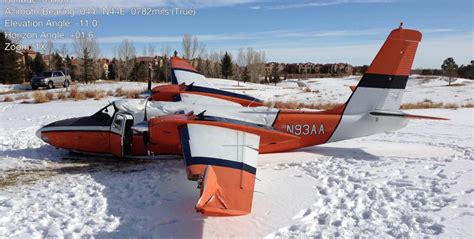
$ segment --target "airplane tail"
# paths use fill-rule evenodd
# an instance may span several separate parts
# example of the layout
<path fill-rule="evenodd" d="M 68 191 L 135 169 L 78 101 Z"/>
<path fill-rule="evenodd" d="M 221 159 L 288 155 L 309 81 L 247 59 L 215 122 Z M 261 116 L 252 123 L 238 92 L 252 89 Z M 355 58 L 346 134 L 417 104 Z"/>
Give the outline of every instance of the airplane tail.
<path fill-rule="evenodd" d="M 400 26 L 399 28 L 392 31 L 358 84 L 353 91 L 351 96 L 345 105 L 337 127 L 332 136 L 330 137 L 329 142 L 370 135 L 383 132 L 397 130 L 406 126 L 409 118 L 441 119 L 441 118 L 417 116 L 405 114 L 400 109 L 402 98 L 411 70 L 417 48 L 422 36 L 419 31 L 408 29 L 404 29 Z"/>
<path fill-rule="evenodd" d="M 421 40 L 422 36 L 420 32 L 415 30 L 405 29 L 401 27 L 392 31 L 389 36 L 355 89 L 347 104 L 344 114 L 357 114 L 369 112 L 376 110 L 379 111 L 399 111 L 401 102 L 414 59 L 418 44 Z"/>

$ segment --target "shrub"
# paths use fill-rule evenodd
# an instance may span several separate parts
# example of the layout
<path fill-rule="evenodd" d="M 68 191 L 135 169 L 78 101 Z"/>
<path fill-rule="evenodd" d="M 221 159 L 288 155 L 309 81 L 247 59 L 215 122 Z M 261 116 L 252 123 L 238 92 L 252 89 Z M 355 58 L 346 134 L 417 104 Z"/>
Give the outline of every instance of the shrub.
<path fill-rule="evenodd" d="M 474 108 L 474 103 L 468 103 L 461 106 L 464 108 Z"/>
<path fill-rule="evenodd" d="M 99 91 L 97 92 L 96 93 L 96 94 L 94 98 L 94 100 L 99 100 L 107 96 L 107 94 L 103 91 Z"/>
<path fill-rule="evenodd" d="M 86 99 L 86 97 L 83 92 L 80 92 L 77 87 L 72 87 L 70 91 L 68 99 L 69 98 L 76 100 L 81 100 Z"/>
<path fill-rule="evenodd" d="M 116 88 L 115 91 L 115 96 L 118 97 L 124 96 L 124 92 L 122 88 L 120 87 L 118 88 Z"/>
<path fill-rule="evenodd" d="M 54 99 L 54 94 L 50 92 L 46 92 L 48 93 L 45 93 L 45 97 L 49 100 L 47 101 L 50 101 Z"/>
<path fill-rule="evenodd" d="M 46 93 L 40 92 L 37 92 L 33 93 L 33 98 L 35 103 L 45 103 L 50 101 L 50 99 L 44 94 Z"/>
<path fill-rule="evenodd" d="M 5 96 L 7 97 L 4 97 L 3 101 L 6 102 L 12 102 L 13 100 L 13 98 L 9 96 Z"/>
<path fill-rule="evenodd" d="M 59 100 L 63 100 L 67 99 L 67 97 L 65 93 L 63 92 L 59 92 L 57 95 L 57 99 Z"/>
<path fill-rule="evenodd" d="M 126 91 L 126 96 L 127 98 L 136 99 L 140 98 L 140 95 L 141 91 L 139 90 L 128 90 L 130 91 Z"/>
<path fill-rule="evenodd" d="M 84 94 L 86 98 L 95 98 L 97 96 L 98 92 L 95 90 L 86 90 L 88 91 L 84 91 Z"/>

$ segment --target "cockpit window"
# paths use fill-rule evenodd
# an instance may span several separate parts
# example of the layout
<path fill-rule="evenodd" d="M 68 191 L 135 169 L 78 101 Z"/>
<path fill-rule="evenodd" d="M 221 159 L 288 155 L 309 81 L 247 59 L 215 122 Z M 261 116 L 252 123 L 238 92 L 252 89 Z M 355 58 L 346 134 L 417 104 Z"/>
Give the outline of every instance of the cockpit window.
<path fill-rule="evenodd" d="M 110 104 L 100 110 L 92 116 L 95 120 L 102 122 L 105 124 L 111 122 L 112 119 L 115 113 L 115 108 L 113 104 L 113 103 Z"/>

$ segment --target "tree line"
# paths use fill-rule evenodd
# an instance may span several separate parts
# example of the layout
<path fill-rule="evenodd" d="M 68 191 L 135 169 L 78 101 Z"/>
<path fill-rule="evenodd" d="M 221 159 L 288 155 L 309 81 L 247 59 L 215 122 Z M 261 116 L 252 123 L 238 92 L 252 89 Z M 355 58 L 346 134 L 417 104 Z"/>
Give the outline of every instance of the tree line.
<path fill-rule="evenodd" d="M 244 82 L 273 83 L 275 84 L 286 77 L 288 69 L 280 69 L 276 67 L 266 68 L 266 53 L 252 48 L 242 48 L 238 50 L 237 55 L 233 56 L 230 52 L 219 52 L 206 49 L 206 45 L 195 36 L 184 35 L 181 42 L 182 52 L 173 51 L 169 46 L 162 46 L 159 57 L 154 45 L 144 46 L 142 57 L 137 57 L 137 51 L 133 42 L 127 39 L 123 40 L 114 51 L 114 57 L 110 60 L 100 58 L 101 52 L 96 39 L 84 38 L 76 39 L 72 44 L 72 53 L 65 43 L 55 48 L 53 41 L 48 41 L 45 45 L 46 63 L 41 52 L 36 52 L 32 55 L 30 51 L 17 52 L 5 50 L 6 44 L 15 44 L 6 37 L 4 32 L 0 32 L 0 41 L 2 46 L 0 50 L 0 83 L 21 83 L 26 81 L 46 70 L 60 70 L 70 75 L 73 80 L 85 83 L 90 83 L 100 79 L 124 81 L 146 81 L 151 77 L 153 81 L 166 82 L 171 81 L 171 66 L 170 61 L 172 56 L 179 56 L 186 59 L 202 74 L 207 77 L 231 79 Z M 443 63 L 440 69 L 413 70 L 418 74 L 441 75 L 447 76 L 450 82 L 456 77 L 474 79 L 473 70 L 473 61 L 469 64 L 458 67 L 453 58 L 447 58 Z M 354 67 L 354 71 L 363 73 L 368 66 Z"/>
<path fill-rule="evenodd" d="M 411 72 L 415 74 L 425 75 L 429 75 L 444 76 L 447 78 L 449 85 L 458 77 L 468 79 L 474 79 L 474 60 L 471 60 L 470 64 L 458 66 L 453 57 L 447 57 L 443 62 L 439 69 L 416 69 Z"/>

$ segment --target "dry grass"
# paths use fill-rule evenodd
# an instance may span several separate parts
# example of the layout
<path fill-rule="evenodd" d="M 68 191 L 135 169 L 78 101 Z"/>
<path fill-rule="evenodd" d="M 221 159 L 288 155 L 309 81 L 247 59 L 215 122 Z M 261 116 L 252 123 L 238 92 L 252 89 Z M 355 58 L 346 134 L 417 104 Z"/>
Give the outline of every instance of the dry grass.
<path fill-rule="evenodd" d="M 84 93 L 80 91 L 79 91 L 77 87 L 73 87 L 73 89 L 72 87 L 67 98 L 77 100 L 82 100 L 86 99 L 86 97 Z"/>
<path fill-rule="evenodd" d="M 468 103 L 461 106 L 463 108 L 474 108 L 474 103 Z"/>
<path fill-rule="evenodd" d="M 140 95 L 143 90 L 131 89 L 133 90 L 125 90 L 120 87 L 115 90 L 115 94 L 112 96 L 119 97 L 124 97 L 133 99 L 137 99 L 140 98 Z M 112 92 L 108 90 L 107 95 L 111 95 Z"/>
<path fill-rule="evenodd" d="M 455 84 L 448 85 L 446 86 L 452 87 L 461 86 L 465 86 L 465 84 L 463 83 L 453 83 Z"/>
<path fill-rule="evenodd" d="M 121 87 L 120 88 L 116 88 L 115 90 L 115 94 L 114 96 L 118 97 L 125 96 L 125 93 Z"/>
<path fill-rule="evenodd" d="M 470 104 L 460 106 L 460 105 L 452 103 L 440 103 L 432 102 L 429 100 L 424 100 L 426 101 L 415 103 L 410 103 L 402 104 L 400 108 L 403 109 L 428 109 L 435 108 L 452 109 L 456 109 L 461 107 L 465 107 L 468 108 Z"/>
<path fill-rule="evenodd" d="M 33 98 L 35 103 L 45 103 L 50 101 L 50 98 L 46 96 L 47 95 L 43 92 L 37 92 L 33 93 Z"/>
<path fill-rule="evenodd" d="M 107 97 L 107 93 L 104 91 L 98 91 L 94 97 L 94 100 L 99 100 L 103 98 Z"/>
<path fill-rule="evenodd" d="M 272 106 L 276 108 L 285 109 L 300 109 L 304 108 L 309 109 L 318 109 L 325 110 L 332 109 L 340 105 L 339 103 L 311 103 L 311 104 L 296 102 L 288 102 L 276 101 L 274 102 L 267 102 L 266 105 L 268 106 Z"/>
<path fill-rule="evenodd" d="M 121 88 L 117 88 L 115 91 L 111 90 L 106 91 L 104 90 L 80 90 L 76 87 L 72 87 L 68 92 L 60 92 L 56 93 L 56 98 L 59 100 L 68 100 L 70 99 L 78 101 L 79 100 L 92 99 L 99 100 L 109 96 L 122 97 L 136 99 L 140 98 L 140 95 L 143 90 L 135 90 L 137 89 L 129 90 L 124 90 Z M 46 97 L 51 100 L 53 100 L 55 95 L 48 92 Z"/>
<path fill-rule="evenodd" d="M 66 96 L 65 92 L 58 92 L 56 96 L 58 100 L 63 100 L 67 99 L 67 94 Z"/>
<path fill-rule="evenodd" d="M 127 98 L 136 99 L 140 98 L 140 93 L 143 91 L 139 90 L 128 90 L 130 91 L 126 91 L 126 96 Z"/>
<path fill-rule="evenodd" d="M 266 102 L 266 105 L 270 107 L 272 106 L 276 108 L 285 109 L 304 109 L 302 108 L 311 109 L 316 109 L 325 110 L 332 109 L 336 107 L 342 105 L 338 103 L 314 103 L 310 104 L 295 102 L 288 102 L 276 101 L 274 102 Z M 439 103 L 433 102 L 426 98 L 423 102 L 402 104 L 400 108 L 405 110 L 412 109 L 428 109 L 437 108 L 448 109 L 469 108 L 474 108 L 474 103 L 468 103 L 463 105 L 459 105 L 454 103 Z"/>
<path fill-rule="evenodd" d="M 47 97 L 49 101 L 55 100 L 54 99 L 54 94 L 50 92 L 46 92 L 45 95 L 46 99 Z"/>
<path fill-rule="evenodd" d="M 4 96 L 3 102 L 12 102 L 14 99 L 12 97 L 8 96 L 6 96 L 5 98 Z"/>

